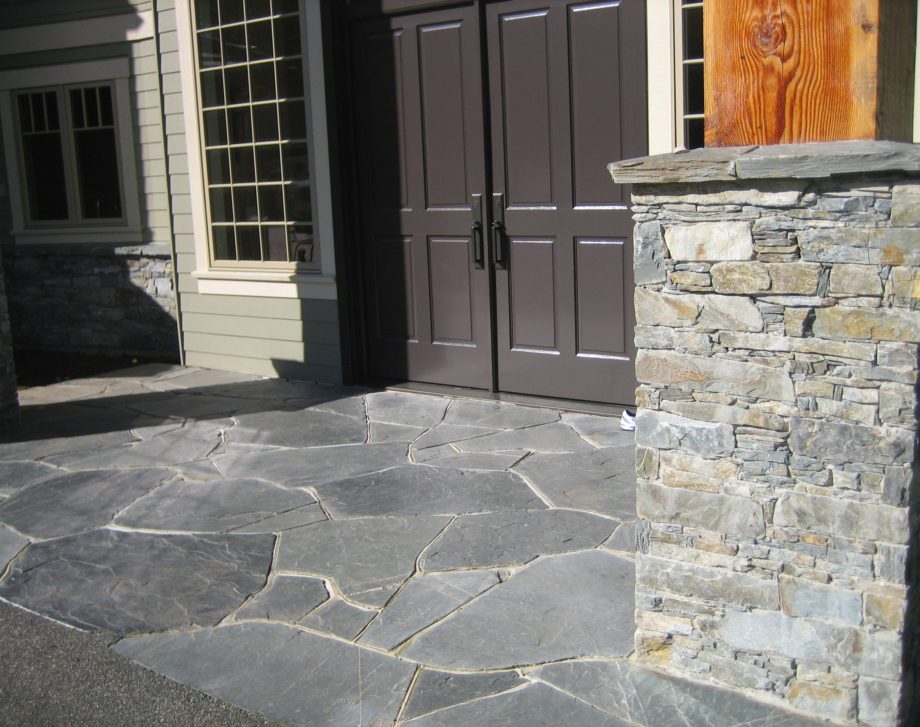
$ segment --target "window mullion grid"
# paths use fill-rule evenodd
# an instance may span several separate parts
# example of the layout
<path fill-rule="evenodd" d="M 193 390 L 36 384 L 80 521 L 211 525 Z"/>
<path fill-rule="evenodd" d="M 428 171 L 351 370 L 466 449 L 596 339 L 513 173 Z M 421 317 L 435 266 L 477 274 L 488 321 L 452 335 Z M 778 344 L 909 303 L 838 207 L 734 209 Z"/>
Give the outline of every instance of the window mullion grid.
<path fill-rule="evenodd" d="M 77 188 L 79 175 L 77 170 L 76 147 L 74 136 L 74 127 L 69 93 L 67 87 L 57 87 L 56 92 L 58 96 L 58 113 L 62 150 L 64 157 L 65 186 L 69 211 L 69 219 L 80 222 L 84 222 L 80 200 L 80 193 Z"/>

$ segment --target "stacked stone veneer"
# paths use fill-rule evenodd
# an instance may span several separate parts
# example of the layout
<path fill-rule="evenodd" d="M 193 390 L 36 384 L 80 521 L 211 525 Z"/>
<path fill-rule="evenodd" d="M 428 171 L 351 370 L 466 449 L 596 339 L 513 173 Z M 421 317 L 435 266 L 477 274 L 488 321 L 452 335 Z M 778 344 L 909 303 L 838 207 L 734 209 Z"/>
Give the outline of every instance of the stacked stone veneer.
<path fill-rule="evenodd" d="M 914 145 L 845 143 L 766 148 L 708 150 L 611 164 L 615 181 L 634 183 L 636 304 L 637 446 L 639 541 L 637 560 L 637 655 L 640 660 L 684 675 L 721 682 L 826 717 L 875 725 L 895 725 L 900 699 L 908 697 L 912 654 L 906 629 L 911 486 L 914 477 L 920 297 L 920 176 L 920 152 Z"/>
<path fill-rule="evenodd" d="M 0 429 L 4 429 L 15 425 L 19 420 L 19 413 L 17 387 L 11 338 L 10 320 L 3 276 L 3 260 L 0 254 Z"/>
<path fill-rule="evenodd" d="M 178 357 L 178 336 L 170 254 L 167 246 L 153 245 L 134 247 L 41 246 L 31 247 L 21 245 L 5 247 L 7 291 L 16 347 L 33 349 L 110 355 L 133 354 L 170 359 Z"/>

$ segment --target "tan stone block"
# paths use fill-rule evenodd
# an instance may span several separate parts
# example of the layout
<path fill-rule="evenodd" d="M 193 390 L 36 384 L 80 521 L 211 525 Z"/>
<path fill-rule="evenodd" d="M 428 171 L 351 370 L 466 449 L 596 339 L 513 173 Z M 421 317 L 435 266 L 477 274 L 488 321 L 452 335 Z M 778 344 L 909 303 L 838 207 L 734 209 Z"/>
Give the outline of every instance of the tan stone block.
<path fill-rule="evenodd" d="M 680 289 L 697 291 L 702 290 L 707 290 L 711 288 L 711 279 L 709 274 L 689 271 L 676 271 L 669 274 L 669 282 Z"/>
<path fill-rule="evenodd" d="M 920 307 L 920 267 L 893 267 L 885 287 L 885 299 L 887 303 L 905 307 Z"/>
<path fill-rule="evenodd" d="M 898 266 L 905 265 L 920 266 L 920 229 L 890 227 L 892 228 L 874 228 L 869 231 L 869 262 L 884 265 Z"/>
<path fill-rule="evenodd" d="M 896 184 L 892 189 L 892 200 L 891 225 L 904 227 L 920 226 L 920 184 L 914 183 Z"/>
<path fill-rule="evenodd" d="M 790 336 L 800 337 L 805 335 L 807 323 L 812 312 L 811 308 L 786 308 L 784 311 L 784 323 L 786 330 L 786 334 Z"/>
<path fill-rule="evenodd" d="M 830 295 L 850 295 L 869 296 L 882 295 L 882 286 L 878 266 L 874 265 L 842 264 L 836 264 L 831 271 L 829 290 Z"/>
<path fill-rule="evenodd" d="M 688 402 L 666 400 L 662 405 L 663 410 L 691 418 L 778 431 L 786 429 L 786 423 L 784 418 L 764 412 L 738 407 L 698 401 Z"/>
<path fill-rule="evenodd" d="M 659 467 L 659 451 L 656 449 L 641 447 L 636 447 L 635 458 L 637 476 L 646 479 L 654 479 L 658 477 Z"/>
<path fill-rule="evenodd" d="M 722 486 L 722 481 L 716 478 L 707 476 L 703 474 L 694 472 L 688 472 L 671 468 L 663 465 L 660 469 L 660 474 L 661 482 L 669 487 L 673 487 L 704 492 L 718 492 Z"/>
<path fill-rule="evenodd" d="M 676 327 L 691 326 L 695 323 L 700 313 L 700 309 L 695 296 L 684 296 L 664 294 L 659 292 L 640 287 L 635 290 L 635 303 L 636 321 L 638 325 L 656 325 Z"/>
<path fill-rule="evenodd" d="M 757 262 L 720 262 L 711 268 L 712 284 L 715 290 L 720 293 L 737 294 L 753 294 L 770 290 L 771 280 L 765 264 Z"/>
<path fill-rule="evenodd" d="M 692 623 L 690 619 L 670 615 L 656 612 L 641 611 L 637 613 L 636 624 L 638 628 L 647 631 L 669 634 L 677 634 L 688 636 L 692 633 Z"/>
<path fill-rule="evenodd" d="M 661 666 L 666 666 L 671 660 L 672 645 L 669 638 L 660 634 L 637 631 L 635 636 L 636 658 L 640 663 Z"/>
<path fill-rule="evenodd" d="M 893 588 L 891 592 L 867 592 L 864 597 L 864 612 L 867 625 L 885 628 L 899 633 L 903 631 L 906 605 L 906 594 Z"/>
<path fill-rule="evenodd" d="M 815 335 L 841 339 L 848 339 L 920 342 L 920 315 L 914 312 L 897 309 L 847 309 L 833 307 L 816 310 L 813 331 Z"/>
<path fill-rule="evenodd" d="M 791 705 L 796 708 L 807 712 L 841 720 L 849 720 L 856 717 L 856 688 L 843 688 L 817 682 L 805 681 L 795 679 L 792 683 L 789 691 L 788 698 Z"/>
<path fill-rule="evenodd" d="M 796 263 L 767 263 L 766 267 L 771 279 L 770 292 L 776 294 L 787 294 L 811 296 L 816 294 L 819 281 L 823 271 L 823 266 L 816 263 L 798 262 Z"/>
<path fill-rule="evenodd" d="M 753 257 L 753 241 L 750 225 L 746 222 L 705 222 L 666 227 L 665 234 L 665 242 L 672 259 L 679 261 L 705 261 L 748 260 Z"/>

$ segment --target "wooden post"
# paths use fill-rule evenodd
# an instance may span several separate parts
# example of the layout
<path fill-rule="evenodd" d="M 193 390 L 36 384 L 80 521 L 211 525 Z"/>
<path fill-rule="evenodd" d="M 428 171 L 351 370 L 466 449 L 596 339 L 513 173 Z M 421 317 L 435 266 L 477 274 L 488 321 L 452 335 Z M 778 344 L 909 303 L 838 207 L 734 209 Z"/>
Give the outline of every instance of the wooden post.
<path fill-rule="evenodd" d="M 706 147 L 863 139 L 911 140 L 917 0 L 704 0 Z"/>

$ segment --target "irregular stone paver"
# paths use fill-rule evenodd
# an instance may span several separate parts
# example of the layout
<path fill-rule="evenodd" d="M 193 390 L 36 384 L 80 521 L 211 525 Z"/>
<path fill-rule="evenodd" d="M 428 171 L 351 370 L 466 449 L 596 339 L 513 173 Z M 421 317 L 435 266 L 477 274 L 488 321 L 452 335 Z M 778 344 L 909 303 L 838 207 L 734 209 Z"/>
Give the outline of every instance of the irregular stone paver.
<path fill-rule="evenodd" d="M 289 449 L 257 450 L 246 446 L 228 447 L 226 453 L 215 455 L 211 458 L 227 477 L 256 477 L 287 485 L 313 485 L 382 470 L 406 463 L 406 445 L 395 443 L 378 444 L 334 446 L 305 449 Z"/>
<path fill-rule="evenodd" d="M 424 516 L 420 517 L 393 517 L 330 521 L 282 533 L 275 569 L 333 578 L 342 593 L 355 602 L 372 607 L 383 606 L 413 571 L 418 554 L 431 542 L 450 521 L 449 517 Z"/>
<path fill-rule="evenodd" d="M 366 407 L 363 396 L 355 395 L 356 388 L 345 389 L 337 387 L 328 387 L 330 390 L 328 399 L 311 405 L 310 408 L 335 413 L 346 416 L 367 420 Z M 334 397 L 330 395 L 334 392 L 340 392 Z"/>
<path fill-rule="evenodd" d="M 38 538 L 56 537 L 93 529 L 108 524 L 118 512 L 174 475 L 174 471 L 163 468 L 151 468 L 126 471 L 113 470 L 67 473 L 33 485 L 0 504 L 0 520 L 26 535 Z"/>
<path fill-rule="evenodd" d="M 158 417 L 201 420 L 217 417 L 227 417 L 254 407 L 254 401 L 244 398 L 198 394 L 183 393 L 168 395 L 150 395 L 139 397 L 130 403 L 131 408 L 140 413 Z"/>
<path fill-rule="evenodd" d="M 409 720 L 435 711 L 506 691 L 528 683 L 515 672 L 495 672 L 479 674 L 442 672 L 425 669 L 421 672 L 412 689 L 403 715 L 404 719 Z"/>
<path fill-rule="evenodd" d="M 162 486 L 137 500 L 118 515 L 115 522 L 119 525 L 143 529 L 200 532 L 227 532 L 246 527 L 249 532 L 273 532 L 278 524 L 274 515 L 283 514 L 289 528 L 326 520 L 325 515 L 312 496 L 302 490 L 282 488 L 256 479 L 229 479 L 224 481 L 201 482 L 178 481 Z"/>
<path fill-rule="evenodd" d="M 462 400 L 453 400 L 444 419 L 444 423 L 465 424 L 502 429 L 519 429 L 559 421 L 560 415 L 558 411 L 553 409 L 521 406 L 492 401 Z"/>
<path fill-rule="evenodd" d="M 372 443 L 393 442 L 401 442 L 408 443 L 413 441 L 423 434 L 427 428 L 380 422 L 369 422 L 369 430 L 368 441 Z"/>
<path fill-rule="evenodd" d="M 397 515 L 417 515 L 456 514 L 484 509 L 491 510 L 511 510 L 546 507 L 543 503 L 518 475 L 505 472 L 473 472 L 415 465 L 406 465 L 377 473 L 317 486 L 316 490 L 319 500 L 333 518 Z"/>
<path fill-rule="evenodd" d="M 105 630 L 119 634 L 216 624 L 264 584 L 272 558 L 274 535 L 169 535 L 125 532 L 106 529 L 31 545 L 15 563 L 8 581 L 0 589 L 0 597 L 81 628 Z"/>
<path fill-rule="evenodd" d="M 557 727 L 564 725 L 583 727 L 630 727 L 627 723 L 598 710 L 572 697 L 543 684 L 535 684 L 528 687 L 477 700 L 431 714 L 406 722 L 413 727 L 468 727 L 472 725 L 500 725 L 504 727 Z"/>
<path fill-rule="evenodd" d="M 334 599 L 327 602 L 303 618 L 298 622 L 304 627 L 332 634 L 348 640 L 353 640 L 368 624 L 379 613 L 375 610 L 362 609 L 339 599 Z"/>
<path fill-rule="evenodd" d="M 474 514 L 459 517 L 423 552 L 420 564 L 424 570 L 431 571 L 461 568 L 482 568 L 525 564 L 542 555 L 558 554 L 594 548 L 602 543 L 614 532 L 618 522 L 587 513 L 558 510 L 532 510 L 519 512 Z"/>
<path fill-rule="evenodd" d="M 268 411 L 244 414 L 237 417 L 239 423 L 230 434 L 231 441 L 256 444 L 266 444 L 287 447 L 310 447 L 343 444 L 359 444 L 364 442 L 367 434 L 363 414 L 360 419 L 326 411 L 306 409 L 299 411 Z"/>
<path fill-rule="evenodd" d="M 731 692 L 706 685 L 685 682 L 623 661 L 609 662 L 576 662 L 546 665 L 532 671 L 533 675 L 571 694 L 605 712 L 646 727 L 663 727 L 667 725 L 691 725 L 695 727 L 721 727 L 727 725 L 742 725 L 746 727 L 816 727 L 824 722 L 810 720 L 783 710 L 754 702 Z"/>
<path fill-rule="evenodd" d="M 29 542 L 28 539 L 0 524 L 0 574 L 2 574 L 8 564 L 25 546 Z"/>
<path fill-rule="evenodd" d="M 9 496 L 30 485 L 63 474 L 59 468 L 38 462 L 24 461 L 0 462 L 0 495 Z"/>
<path fill-rule="evenodd" d="M 231 420 L 224 422 L 189 422 L 180 429 L 169 431 L 137 442 L 109 448 L 101 448 L 52 456 L 47 458 L 47 462 L 71 469 L 106 469 L 136 467 L 166 466 L 202 460 L 220 445 L 222 427 L 232 425 Z"/>
<path fill-rule="evenodd" d="M 636 521 L 626 521 L 619 525 L 612 536 L 603 544 L 605 548 L 632 554 L 636 552 Z"/>
<path fill-rule="evenodd" d="M 635 519 L 635 484 L 636 480 L 633 447 L 625 448 L 607 448 L 584 454 L 533 454 L 515 466 L 513 470 L 523 475 L 556 506 L 587 510 L 623 519 Z"/>
<path fill-rule="evenodd" d="M 458 424 L 440 424 L 429 431 L 415 442 L 414 447 L 418 450 L 480 437 L 496 433 L 500 429 Z"/>
<path fill-rule="evenodd" d="M 457 469 L 476 470 L 507 470 L 529 453 L 525 452 L 458 453 L 452 449 L 443 453 L 438 450 L 438 456 L 423 459 L 425 465 L 436 467 L 445 467 Z M 422 452 L 431 452 L 434 450 L 428 449 Z M 420 461 L 417 457 L 415 461 Z"/>
<path fill-rule="evenodd" d="M 578 657 L 622 657 L 632 651 L 634 627 L 634 568 L 630 561 L 606 552 L 589 551 L 543 559 L 524 569 L 415 638 L 403 653 L 405 657 L 437 668 L 470 670 L 499 669 Z"/>
<path fill-rule="evenodd" d="M 596 448 L 577 435 L 572 428 L 558 422 L 511 431 L 505 431 L 482 437 L 457 442 L 455 446 L 465 452 L 481 452 L 526 449 L 531 451 L 565 453 L 576 452 L 592 452 Z"/>
<path fill-rule="evenodd" d="M 442 420 L 449 401 L 441 397 L 391 392 L 370 393 L 365 397 L 366 403 L 369 421 L 382 422 L 429 428 L 436 425 Z"/>
<path fill-rule="evenodd" d="M 158 635 L 125 639 L 115 646 L 117 651 L 172 678 L 289 724 L 307 727 L 376 727 L 390 724 L 394 721 L 414 670 L 411 665 L 366 649 L 278 624 L 246 623 L 187 633 Z"/>
<path fill-rule="evenodd" d="M 409 580 L 362 636 L 360 642 L 392 651 L 410 637 L 496 584 L 499 580 L 497 574 L 486 570 L 414 576 Z"/>
<path fill-rule="evenodd" d="M 634 446 L 634 433 L 621 430 L 619 426 L 619 419 L 611 416 L 602 416 L 579 413 L 562 413 L 562 421 L 570 426 L 583 437 L 588 439 L 598 447 Z"/>
<path fill-rule="evenodd" d="M 0 438 L 0 460 L 40 460 L 56 454 L 71 452 L 78 452 L 111 447 L 136 441 L 130 430 L 130 424 L 126 423 L 121 425 L 113 424 L 112 427 L 123 427 L 111 429 L 109 424 L 100 424 L 104 430 L 92 434 L 92 428 L 85 428 L 81 434 L 76 431 L 61 433 L 61 429 L 48 430 L 45 426 L 40 424 L 32 426 L 25 425 L 6 438 Z"/>
<path fill-rule="evenodd" d="M 291 623 L 296 623 L 317 607 L 328 600 L 329 596 L 325 584 L 321 579 L 299 576 L 280 575 L 273 578 L 271 582 L 250 601 L 235 614 L 236 620 L 253 619 L 261 619 Z"/>

